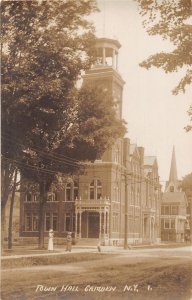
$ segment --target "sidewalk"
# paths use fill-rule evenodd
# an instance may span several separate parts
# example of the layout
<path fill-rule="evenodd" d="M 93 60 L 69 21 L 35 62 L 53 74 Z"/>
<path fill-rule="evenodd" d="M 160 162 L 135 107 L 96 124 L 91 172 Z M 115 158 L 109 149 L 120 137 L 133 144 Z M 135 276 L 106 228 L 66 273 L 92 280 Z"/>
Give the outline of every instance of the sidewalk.
<path fill-rule="evenodd" d="M 72 252 L 67 252 L 66 253 L 65 248 L 57 248 L 56 246 L 53 252 L 51 250 L 51 252 L 45 249 L 46 250 L 40 250 L 36 248 L 33 249 L 25 247 L 20 247 L 20 249 L 16 249 L 21 251 L 5 251 L 1 257 L 2 260 L 10 259 L 14 258 L 31 257 L 53 256 L 64 254 L 77 253 L 94 252 L 98 252 L 96 247 L 92 247 L 80 248 L 74 246 L 72 249 Z"/>
<path fill-rule="evenodd" d="M 40 250 L 35 246 L 17 246 L 13 247 L 13 250 L 4 250 L 4 252 L 2 256 L 1 257 L 2 260 L 18 258 L 27 257 L 54 256 L 64 254 L 66 255 L 72 253 L 98 253 L 98 251 L 97 246 L 78 245 L 74 245 L 72 248 L 72 252 L 66 252 L 65 250 L 65 246 L 62 246 L 56 245 L 53 252 L 49 252 L 47 249 L 41 250 Z M 161 249 L 170 248 L 170 249 L 177 248 L 181 248 L 185 247 L 189 249 L 191 245 L 182 243 L 183 244 L 170 244 L 148 245 L 143 245 L 131 246 L 131 248 L 125 249 L 121 246 L 101 246 L 101 253 L 112 253 L 116 254 L 120 253 L 135 252 L 139 253 L 140 251 L 145 252 L 151 250 L 155 252 L 161 250 Z"/>

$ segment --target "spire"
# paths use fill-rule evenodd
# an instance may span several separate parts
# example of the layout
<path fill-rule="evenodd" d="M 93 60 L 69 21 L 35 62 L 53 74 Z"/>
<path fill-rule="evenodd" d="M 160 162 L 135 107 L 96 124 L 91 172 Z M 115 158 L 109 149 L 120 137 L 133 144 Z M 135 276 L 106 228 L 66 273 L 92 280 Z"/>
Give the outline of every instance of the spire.
<path fill-rule="evenodd" d="M 176 183 L 178 182 L 177 173 L 176 161 L 175 152 L 175 148 L 173 145 L 173 150 L 172 154 L 171 165 L 169 179 L 169 183 L 171 182 Z"/>

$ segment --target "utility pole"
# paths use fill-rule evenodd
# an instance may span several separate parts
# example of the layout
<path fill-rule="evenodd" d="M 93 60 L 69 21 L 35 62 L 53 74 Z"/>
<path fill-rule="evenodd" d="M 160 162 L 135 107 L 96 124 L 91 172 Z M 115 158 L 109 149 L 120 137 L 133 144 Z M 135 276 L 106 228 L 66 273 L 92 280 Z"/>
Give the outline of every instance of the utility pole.
<path fill-rule="evenodd" d="M 127 249 L 128 247 L 128 242 L 127 238 L 128 232 L 128 176 L 132 174 L 130 173 L 126 173 L 124 174 L 125 178 L 125 221 L 124 236 L 124 249 Z"/>

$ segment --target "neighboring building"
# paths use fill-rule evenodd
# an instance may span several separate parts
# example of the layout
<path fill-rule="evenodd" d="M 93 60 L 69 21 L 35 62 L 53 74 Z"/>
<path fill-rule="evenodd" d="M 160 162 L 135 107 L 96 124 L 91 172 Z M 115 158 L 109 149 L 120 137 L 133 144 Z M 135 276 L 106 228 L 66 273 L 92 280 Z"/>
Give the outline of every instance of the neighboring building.
<path fill-rule="evenodd" d="M 144 201 L 142 202 L 143 220 L 143 241 L 148 242 L 150 241 L 158 243 L 161 241 L 160 234 L 160 214 L 161 192 L 161 186 L 159 182 L 158 167 L 157 160 L 155 156 L 144 156 L 144 172 L 145 182 Z"/>
<path fill-rule="evenodd" d="M 185 230 L 186 223 L 187 207 L 187 201 L 186 196 L 184 192 L 180 190 L 180 182 L 178 181 L 177 174 L 176 162 L 175 153 L 175 149 L 173 148 L 169 180 L 166 184 L 165 192 L 163 194 L 161 206 L 161 237 L 162 241 L 184 242 Z"/>
<path fill-rule="evenodd" d="M 47 235 L 50 228 L 54 230 L 56 237 L 64 237 L 67 231 L 72 231 L 77 239 L 100 239 L 103 244 L 109 245 L 123 244 L 126 232 L 128 243 L 139 243 L 146 242 L 150 243 L 159 241 L 159 222 L 160 188 L 158 173 L 158 168 L 155 157 L 150 165 L 145 165 L 144 158 L 144 148 L 130 144 L 129 138 L 123 138 L 117 140 L 113 147 L 104 153 L 101 159 L 89 164 L 84 174 L 67 180 L 64 191 L 53 191 L 49 193 L 46 206 L 45 227 Z M 124 81 L 118 72 L 118 52 L 120 45 L 118 41 L 110 39 L 102 38 L 97 40 L 96 44 L 98 59 L 96 64 L 84 75 L 84 84 L 100 85 L 111 96 L 116 104 L 116 110 L 118 118 L 122 118 L 122 97 Z M 20 233 L 22 237 L 38 237 L 38 194 L 21 194 L 21 229 Z M 125 228 L 125 217 L 128 216 L 127 228 Z M 149 178 L 145 176 L 146 168 L 148 168 Z"/>

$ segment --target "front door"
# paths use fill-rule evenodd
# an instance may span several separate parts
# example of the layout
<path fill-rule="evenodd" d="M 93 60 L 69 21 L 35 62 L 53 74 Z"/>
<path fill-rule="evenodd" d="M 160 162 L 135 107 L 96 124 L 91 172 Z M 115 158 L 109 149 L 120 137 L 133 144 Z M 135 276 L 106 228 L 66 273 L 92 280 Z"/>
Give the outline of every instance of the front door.
<path fill-rule="evenodd" d="M 99 238 L 99 228 L 100 222 L 99 217 L 99 213 L 95 212 L 89 212 L 88 215 L 88 238 Z"/>

